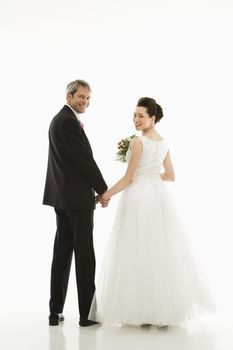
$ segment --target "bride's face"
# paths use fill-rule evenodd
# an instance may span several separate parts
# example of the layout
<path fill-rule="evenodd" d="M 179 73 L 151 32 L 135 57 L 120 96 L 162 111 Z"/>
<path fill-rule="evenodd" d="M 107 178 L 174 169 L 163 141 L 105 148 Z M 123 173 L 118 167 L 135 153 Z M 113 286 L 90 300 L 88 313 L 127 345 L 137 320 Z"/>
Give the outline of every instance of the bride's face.
<path fill-rule="evenodd" d="M 136 130 L 141 131 L 142 131 L 151 127 L 153 120 L 149 115 L 147 112 L 147 111 L 146 107 L 136 107 L 134 114 L 133 122 L 134 122 Z"/>

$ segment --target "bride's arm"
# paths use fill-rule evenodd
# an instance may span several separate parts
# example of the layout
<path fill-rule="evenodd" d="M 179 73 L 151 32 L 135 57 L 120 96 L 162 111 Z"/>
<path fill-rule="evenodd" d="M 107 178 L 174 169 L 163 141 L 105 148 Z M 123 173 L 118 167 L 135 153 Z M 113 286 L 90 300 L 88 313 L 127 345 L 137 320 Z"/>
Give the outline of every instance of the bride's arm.
<path fill-rule="evenodd" d="M 163 162 L 164 172 L 160 174 L 162 180 L 165 181 L 175 181 L 175 177 L 174 168 L 171 159 L 170 152 L 168 151 L 166 156 Z"/>
<path fill-rule="evenodd" d="M 103 194 L 102 197 L 103 200 L 107 200 L 111 198 L 114 195 L 124 190 L 133 180 L 135 172 L 139 164 L 140 159 L 142 154 L 143 148 L 142 141 L 138 138 L 136 137 L 132 140 L 131 145 L 131 149 L 132 153 L 131 156 L 125 175 L 112 187 Z"/>

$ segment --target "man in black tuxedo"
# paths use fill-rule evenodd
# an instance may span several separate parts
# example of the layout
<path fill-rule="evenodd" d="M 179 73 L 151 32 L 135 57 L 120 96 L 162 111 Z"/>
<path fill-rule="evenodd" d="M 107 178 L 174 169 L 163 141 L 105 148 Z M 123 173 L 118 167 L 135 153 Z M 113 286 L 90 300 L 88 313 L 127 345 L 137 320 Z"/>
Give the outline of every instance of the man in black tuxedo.
<path fill-rule="evenodd" d="M 53 119 L 49 129 L 49 147 L 48 164 L 43 203 L 54 207 L 56 214 L 57 229 L 55 239 L 51 275 L 51 289 L 49 325 L 57 325 L 65 319 L 62 314 L 66 296 L 73 251 L 75 256 L 76 277 L 78 293 L 80 318 L 79 322 L 80 326 L 89 326 L 95 323 L 87 319 L 95 288 L 94 278 L 95 274 L 95 257 L 93 245 L 93 213 L 96 205 L 95 192 L 99 195 L 97 199 L 101 201 L 101 195 L 107 190 L 107 186 L 93 156 L 91 147 L 79 118 L 80 114 L 84 113 L 89 104 L 91 93 L 91 89 L 88 83 L 82 80 L 76 80 L 67 85 L 67 103 Z M 108 202 L 102 202 L 103 207 L 107 206 Z"/>

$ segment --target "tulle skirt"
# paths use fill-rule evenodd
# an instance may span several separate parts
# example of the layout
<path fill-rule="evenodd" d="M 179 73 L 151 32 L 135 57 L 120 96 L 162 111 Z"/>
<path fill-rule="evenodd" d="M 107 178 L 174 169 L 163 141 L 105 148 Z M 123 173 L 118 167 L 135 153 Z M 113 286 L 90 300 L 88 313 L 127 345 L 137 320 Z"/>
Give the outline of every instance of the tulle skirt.
<path fill-rule="evenodd" d="M 100 274 L 97 280 L 96 290 L 89 313 L 89 319 L 106 324 L 118 324 L 141 325 L 145 323 L 155 325 L 176 325 L 186 319 L 194 316 L 203 311 L 214 311 L 215 307 L 204 278 L 186 237 L 168 189 L 158 176 L 152 179 L 141 176 L 137 179 L 123 192 L 119 202 L 114 224 L 107 247 Z"/>

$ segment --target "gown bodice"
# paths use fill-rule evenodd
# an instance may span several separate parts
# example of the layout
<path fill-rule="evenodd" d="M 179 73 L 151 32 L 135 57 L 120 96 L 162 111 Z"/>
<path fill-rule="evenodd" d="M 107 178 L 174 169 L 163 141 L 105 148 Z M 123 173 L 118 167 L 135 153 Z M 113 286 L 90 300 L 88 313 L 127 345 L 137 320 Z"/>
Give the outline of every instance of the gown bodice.
<path fill-rule="evenodd" d="M 167 145 L 165 140 L 153 140 L 143 135 L 139 137 L 143 145 L 143 150 L 139 165 L 136 171 L 135 178 L 153 176 L 153 177 L 160 174 L 162 165 L 167 153 L 168 149 Z M 129 164 L 129 162 L 132 152 L 129 146 L 126 156 L 126 160 Z"/>

